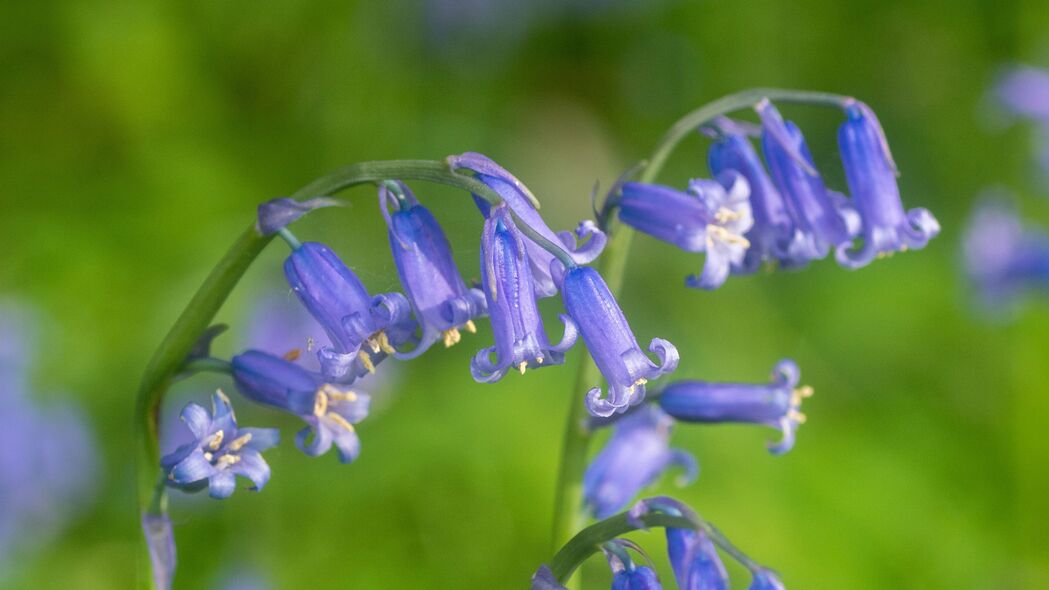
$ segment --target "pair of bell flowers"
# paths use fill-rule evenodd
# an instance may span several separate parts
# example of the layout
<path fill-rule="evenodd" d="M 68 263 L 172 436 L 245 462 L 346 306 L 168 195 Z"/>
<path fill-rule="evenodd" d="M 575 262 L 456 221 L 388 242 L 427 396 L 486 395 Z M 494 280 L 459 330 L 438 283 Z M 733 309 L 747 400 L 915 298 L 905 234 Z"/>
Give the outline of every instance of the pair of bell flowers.
<path fill-rule="evenodd" d="M 878 257 L 909 249 L 922 249 L 939 231 L 939 224 L 928 210 L 921 208 L 904 211 L 896 178 L 897 171 L 882 127 L 870 107 L 856 100 L 844 106 L 846 120 L 841 124 L 837 138 L 850 196 L 827 189 L 798 126 L 782 117 L 771 101 L 763 100 L 755 108 L 761 120 L 760 142 L 765 164 L 750 142 L 751 127 L 721 117 L 703 130 L 716 138 L 708 153 L 709 169 L 717 181 L 693 180 L 685 192 L 671 187 L 640 183 L 623 183 L 617 196 L 620 220 L 626 225 L 690 252 L 706 252 L 702 274 L 686 278 L 687 286 L 708 289 L 718 289 L 731 274 L 750 274 L 767 264 L 796 269 L 827 256 L 832 250 L 839 265 L 852 269 L 863 267 Z"/>

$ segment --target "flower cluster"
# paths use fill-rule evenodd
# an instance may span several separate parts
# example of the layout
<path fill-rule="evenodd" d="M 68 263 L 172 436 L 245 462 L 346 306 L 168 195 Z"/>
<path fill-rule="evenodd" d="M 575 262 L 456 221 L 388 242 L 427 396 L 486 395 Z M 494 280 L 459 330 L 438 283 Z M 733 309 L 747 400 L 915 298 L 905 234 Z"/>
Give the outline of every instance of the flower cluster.
<path fill-rule="evenodd" d="M 765 264 L 776 264 L 783 268 L 801 268 L 811 261 L 825 258 L 833 248 L 837 262 L 848 269 L 868 265 L 874 258 L 909 249 L 920 249 L 939 232 L 939 224 L 925 208 L 904 211 L 896 179 L 896 169 L 882 128 L 870 107 L 853 99 L 843 105 L 846 118 L 837 135 L 850 197 L 826 188 L 798 126 L 783 118 L 771 102 L 763 99 L 755 108 L 761 120 L 761 144 L 765 166 L 750 141 L 750 127 L 721 117 L 704 130 L 716 138 L 709 152 L 709 167 L 716 180 L 692 180 L 686 193 L 667 186 L 627 182 L 608 203 L 619 207 L 619 219 L 631 227 L 690 252 L 706 252 L 703 272 L 686 280 L 688 286 L 712 290 L 722 285 L 730 274 L 750 274 Z"/>

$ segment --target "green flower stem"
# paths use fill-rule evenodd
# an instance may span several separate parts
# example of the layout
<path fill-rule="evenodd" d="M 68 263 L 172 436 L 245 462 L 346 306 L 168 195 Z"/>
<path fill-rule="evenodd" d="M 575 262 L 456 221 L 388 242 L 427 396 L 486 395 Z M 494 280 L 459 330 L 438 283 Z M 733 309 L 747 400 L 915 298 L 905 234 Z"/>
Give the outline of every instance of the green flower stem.
<path fill-rule="evenodd" d="M 623 535 L 640 529 L 631 522 L 628 513 L 621 513 L 586 527 L 573 537 L 555 554 L 550 563 L 551 572 L 561 583 L 566 583 L 579 566 L 588 558 L 599 551 L 602 544 Z M 662 513 L 649 513 L 638 518 L 645 528 L 656 527 L 665 527 L 696 529 L 703 527 L 704 523 L 691 520 L 685 516 L 674 516 Z"/>
<path fill-rule="evenodd" d="M 573 534 L 585 525 L 587 518 L 583 505 L 583 479 L 591 435 L 586 423 L 586 413 L 583 401 L 583 393 L 604 381 L 594 362 L 588 358 L 582 363 L 570 397 L 570 409 L 565 428 L 555 499 L 552 540 L 554 550 L 573 538 Z M 681 142 L 701 126 L 720 116 L 745 108 L 751 108 L 766 98 L 773 101 L 813 104 L 843 108 L 855 100 L 850 97 L 835 94 L 768 88 L 757 88 L 724 97 L 700 107 L 684 116 L 671 126 L 650 156 L 639 168 L 638 181 L 644 183 L 651 183 L 655 181 L 670 155 Z M 612 228 L 611 212 L 605 208 L 600 217 L 609 225 L 610 236 L 597 268 L 605 280 L 612 294 L 618 298 L 623 283 L 629 251 L 634 231 L 628 227 L 620 225 Z"/>
<path fill-rule="evenodd" d="M 158 425 L 159 411 L 165 393 L 184 367 L 189 354 L 244 273 L 274 236 L 261 235 L 254 222 L 234 243 L 204 281 L 152 357 L 137 393 L 135 415 L 137 446 L 137 486 L 140 512 L 151 514 L 164 514 L 167 496 L 162 489 L 154 495 L 159 468 Z M 313 181 L 291 196 L 298 200 L 331 194 L 358 184 L 377 183 L 390 178 L 433 182 L 458 188 L 479 196 L 494 205 L 501 203 L 500 196 L 478 180 L 451 170 L 446 161 L 400 160 L 367 162 L 350 165 Z M 149 568 L 148 549 L 143 541 L 141 548 L 140 585 L 146 588 L 153 588 L 153 579 L 144 568 Z"/>

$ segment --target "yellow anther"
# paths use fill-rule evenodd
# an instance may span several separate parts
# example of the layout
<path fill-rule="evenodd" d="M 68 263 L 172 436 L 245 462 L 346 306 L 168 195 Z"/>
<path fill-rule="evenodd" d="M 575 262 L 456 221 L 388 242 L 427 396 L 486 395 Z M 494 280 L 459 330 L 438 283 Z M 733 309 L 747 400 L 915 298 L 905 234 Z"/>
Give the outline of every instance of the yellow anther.
<path fill-rule="evenodd" d="M 455 328 L 451 328 L 451 329 L 443 331 L 443 343 L 446 348 L 451 346 L 460 342 L 461 338 L 460 332 Z"/>
<path fill-rule="evenodd" d="M 369 373 L 375 373 L 375 367 L 371 359 L 369 354 L 363 350 L 359 350 L 358 357 L 361 362 Z"/>
<path fill-rule="evenodd" d="M 540 355 L 535 358 L 537 364 L 541 364 L 543 363 L 545 359 L 544 358 L 542 355 Z"/>
<path fill-rule="evenodd" d="M 707 238 L 708 246 L 713 244 L 714 240 L 726 243 L 739 245 L 745 248 L 749 248 L 749 240 L 739 235 L 733 234 L 723 227 L 712 224 L 707 224 Z"/>
<path fill-rule="evenodd" d="M 381 351 L 391 355 L 395 350 L 390 343 L 387 335 L 383 330 L 373 336 L 372 340 L 374 343 L 372 347 L 374 352 L 378 352 Z M 375 348 L 376 345 L 379 348 Z"/>
<path fill-rule="evenodd" d="M 721 207 L 715 214 L 715 218 L 718 223 L 724 224 L 729 222 L 738 220 L 742 217 L 742 213 L 731 210 L 725 207 Z"/>
<path fill-rule="evenodd" d="M 788 412 L 787 417 L 792 420 L 799 424 L 806 423 L 807 417 L 804 413 L 794 410 Z"/>
<path fill-rule="evenodd" d="M 463 326 L 466 331 L 470 333 L 476 333 L 477 331 L 476 326 L 472 320 L 468 320 Z"/>
<path fill-rule="evenodd" d="M 647 379 L 642 377 L 643 378 L 639 378 L 634 382 L 634 386 L 645 385 L 648 381 Z"/>
<path fill-rule="evenodd" d="M 224 436 L 224 431 L 220 430 L 214 434 L 210 441 L 208 445 L 211 450 L 218 450 L 222 443 Z"/>
<path fill-rule="evenodd" d="M 206 460 L 210 462 L 213 458 L 213 454 L 210 452 L 205 452 L 203 455 Z"/>
<path fill-rule="evenodd" d="M 285 360 L 293 362 L 299 359 L 302 352 L 298 347 L 294 349 L 290 350 L 284 354 L 282 358 Z"/>
<path fill-rule="evenodd" d="M 243 447 L 252 440 L 252 433 L 247 433 L 237 438 L 228 445 L 229 450 L 234 452 L 239 451 Z"/>
<path fill-rule="evenodd" d="M 333 422 L 350 432 L 354 432 L 354 427 L 347 420 L 337 413 L 331 412 L 326 416 Z"/>
<path fill-rule="evenodd" d="M 517 366 L 518 371 L 523 375 L 526 371 L 527 366 L 527 362 L 525 361 L 521 361 Z"/>
<path fill-rule="evenodd" d="M 320 390 L 320 391 L 327 396 L 330 401 L 356 401 L 357 397 L 356 393 L 352 391 L 341 391 L 331 384 L 324 384 Z"/>
<path fill-rule="evenodd" d="M 216 469 L 223 469 L 230 466 L 235 464 L 240 461 L 240 456 L 236 455 L 226 454 L 221 456 L 215 464 Z"/>
<path fill-rule="evenodd" d="M 316 392 L 313 412 L 315 416 L 322 416 L 327 413 L 328 403 L 328 397 L 324 391 L 322 390 Z"/>

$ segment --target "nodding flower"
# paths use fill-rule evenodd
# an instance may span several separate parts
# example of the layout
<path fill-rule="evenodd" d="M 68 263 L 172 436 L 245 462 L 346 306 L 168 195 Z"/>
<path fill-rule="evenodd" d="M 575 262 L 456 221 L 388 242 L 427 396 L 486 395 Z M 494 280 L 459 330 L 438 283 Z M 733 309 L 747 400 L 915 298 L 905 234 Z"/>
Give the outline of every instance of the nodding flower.
<path fill-rule="evenodd" d="M 608 396 L 602 397 L 602 388 L 595 386 L 587 392 L 586 403 L 591 414 L 604 417 L 624 412 L 631 406 L 640 403 L 645 397 L 646 382 L 675 371 L 679 360 L 677 349 L 668 341 L 654 337 L 649 346 L 649 351 L 658 355 L 659 364 L 654 363 L 641 349 L 626 319 L 604 280 L 597 271 L 589 267 L 575 267 L 564 271 L 560 279 L 564 306 L 581 334 L 593 360 L 608 383 Z"/>
<path fill-rule="evenodd" d="M 732 267 L 741 265 L 750 243 L 744 236 L 753 224 L 748 198 L 750 191 L 748 180 L 736 171 L 725 171 L 717 181 L 702 179 L 691 180 L 687 192 L 659 185 L 630 182 L 622 184 L 619 205 L 619 219 L 631 227 L 690 252 L 706 252 L 706 258 L 702 274 L 687 277 L 686 286 L 713 290 L 722 285 L 727 278 Z"/>
<path fill-rule="evenodd" d="M 616 539 L 603 544 L 601 548 L 605 555 L 613 575 L 611 590 L 661 590 L 662 587 L 656 573 L 651 567 L 635 564 L 633 559 L 629 556 L 628 547 L 640 551 L 638 547 L 631 542 L 621 539 Z"/>
<path fill-rule="evenodd" d="M 683 590 L 727 590 L 729 581 L 727 571 L 718 554 L 715 546 L 705 531 L 682 528 L 667 527 L 665 531 L 669 559 L 679 588 Z"/>
<path fill-rule="evenodd" d="M 674 421 L 655 405 L 648 405 L 619 419 L 616 423 L 611 437 L 586 470 L 584 477 L 584 495 L 586 503 L 597 518 L 605 518 L 626 507 L 640 491 L 652 483 L 670 466 L 677 465 L 685 470 L 685 481 L 694 479 L 699 469 L 693 456 L 684 450 L 669 448 L 669 440 Z"/>
<path fill-rule="evenodd" d="M 452 169 L 465 169 L 474 172 L 479 180 L 498 194 L 517 217 L 533 230 L 554 244 L 563 245 L 565 250 L 576 264 L 586 264 L 596 259 L 603 249 L 608 237 L 590 220 L 582 221 L 574 232 L 553 232 L 545 222 L 533 204 L 535 198 L 524 184 L 501 166 L 483 154 L 468 152 L 447 158 Z M 555 256 L 539 245 L 526 237 L 525 242 L 536 294 L 540 298 L 552 296 L 557 293 L 557 286 L 552 276 L 551 265 Z M 474 200 L 486 218 L 490 215 L 491 205 L 478 198 Z"/>
<path fill-rule="evenodd" d="M 308 371 L 285 359 L 258 350 L 250 350 L 232 358 L 232 376 L 239 392 L 253 401 L 274 407 L 299 417 L 308 425 L 296 435 L 296 445 L 307 455 L 318 456 L 326 453 L 335 444 L 341 463 L 351 463 L 360 453 L 360 442 L 353 425 L 362 421 L 368 414 L 370 398 L 366 393 L 354 391 L 326 381 L 322 375 Z"/>
<path fill-rule="evenodd" d="M 324 329 L 331 341 L 331 346 L 320 348 L 318 355 L 325 376 L 334 381 L 350 383 L 359 376 L 375 371 L 375 365 L 402 345 L 413 340 L 416 326 L 411 317 L 411 305 L 404 295 L 397 293 L 387 293 L 372 297 L 358 278 L 331 249 L 321 243 L 307 242 L 297 247 L 285 261 L 284 268 L 286 277 L 292 289 L 306 308 Z"/>
<path fill-rule="evenodd" d="M 715 383 L 700 381 L 680 381 L 669 384 L 659 396 L 659 406 L 675 419 L 686 422 L 720 423 L 735 422 L 760 424 L 779 429 L 782 433 L 782 441 L 769 447 L 772 454 L 781 454 L 793 448 L 797 426 L 805 421 L 805 416 L 800 411 L 801 400 L 813 394 L 811 386 L 798 387 L 800 372 L 796 364 L 790 360 L 782 360 L 774 367 L 771 384 L 733 383 Z"/>
<path fill-rule="evenodd" d="M 860 216 L 862 245 L 853 244 L 837 249 L 836 256 L 838 263 L 849 268 L 857 268 L 867 265 L 875 258 L 910 249 L 922 249 L 940 230 L 939 223 L 926 208 L 918 208 L 904 211 L 896 178 L 896 169 L 882 128 L 877 118 L 867 105 L 857 101 L 846 107 L 846 120 L 839 129 L 839 145 L 849 190 Z"/>
<path fill-rule="evenodd" d="M 485 296 L 480 290 L 467 287 L 453 258 L 450 244 L 437 221 L 428 209 L 421 205 L 406 185 L 397 181 L 395 191 L 385 184 L 379 187 L 380 208 L 387 223 L 390 247 L 401 284 L 412 307 L 422 332 L 420 341 L 410 353 L 394 353 L 397 358 L 413 358 L 423 353 L 440 339 L 447 348 L 460 341 L 460 328 L 472 333 L 477 331 L 472 319 L 485 314 Z"/>
<path fill-rule="evenodd" d="M 577 335 L 575 324 L 567 315 L 560 315 L 565 326 L 563 338 L 557 345 L 550 345 L 538 307 L 524 239 L 515 225 L 506 206 L 499 206 L 492 210 L 484 226 L 481 249 L 482 282 L 492 325 L 495 345 L 478 352 L 471 364 L 472 376 L 479 382 L 491 382 L 500 379 L 512 368 L 524 373 L 526 369 L 563 364 L 564 354 L 575 342 Z"/>
<path fill-rule="evenodd" d="M 207 487 L 210 497 L 223 499 L 232 495 L 235 489 L 235 476 L 245 477 L 251 481 L 255 490 L 261 490 L 270 478 L 270 469 L 260 452 L 278 444 L 279 434 L 276 429 L 260 428 L 239 428 L 229 400 L 220 390 L 213 395 L 211 412 L 196 403 L 187 404 L 181 413 L 181 417 L 194 439 L 161 459 L 161 466 L 165 473 L 168 485 L 190 491 L 199 491 Z"/>
<path fill-rule="evenodd" d="M 788 267 L 802 266 L 813 260 L 825 258 L 830 249 L 847 245 L 859 230 L 859 223 L 855 212 L 844 195 L 828 191 L 813 162 L 812 157 L 801 131 L 792 121 L 784 121 L 778 110 L 766 99 L 756 107 L 762 121 L 762 148 L 771 174 L 794 223 L 795 234 L 783 263 Z"/>

